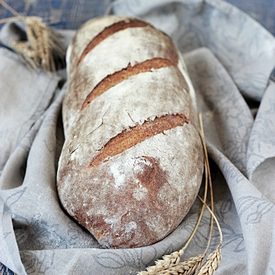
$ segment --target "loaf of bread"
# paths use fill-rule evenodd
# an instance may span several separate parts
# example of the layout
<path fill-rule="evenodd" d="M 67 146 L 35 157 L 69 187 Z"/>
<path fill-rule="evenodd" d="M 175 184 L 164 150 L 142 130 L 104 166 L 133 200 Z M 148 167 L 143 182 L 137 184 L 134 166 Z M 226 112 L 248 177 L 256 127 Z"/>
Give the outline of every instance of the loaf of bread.
<path fill-rule="evenodd" d="M 194 120 L 194 105 L 190 95 L 192 88 L 183 63 L 178 51 L 169 37 L 148 23 L 135 18 L 110 16 L 94 19 L 86 23 L 76 34 L 67 52 L 68 74 L 69 88 L 63 103 L 63 116 L 65 135 L 65 141 L 60 158 L 57 177 L 57 187 L 60 200 L 69 215 L 90 232 L 103 247 L 136 247 L 149 245 L 162 239 L 174 230 L 181 222 L 195 200 L 202 178 L 204 157 L 201 141 Z"/>

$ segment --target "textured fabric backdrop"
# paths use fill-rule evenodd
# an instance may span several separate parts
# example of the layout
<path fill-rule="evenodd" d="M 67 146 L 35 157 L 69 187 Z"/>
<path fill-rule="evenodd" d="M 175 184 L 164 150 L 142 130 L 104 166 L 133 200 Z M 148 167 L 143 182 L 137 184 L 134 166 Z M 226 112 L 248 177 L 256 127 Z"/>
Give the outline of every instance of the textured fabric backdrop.
<path fill-rule="evenodd" d="M 258 275 L 275 273 L 275 169 L 275 85 L 269 78 L 275 62 L 275 39 L 258 24 L 244 14 L 227 4 L 217 0 L 141 1 L 116 1 L 109 10 L 116 14 L 140 16 L 170 34 L 184 55 L 187 67 L 197 93 L 199 108 L 203 115 L 214 183 L 216 212 L 222 227 L 224 238 L 222 250 L 223 259 L 216 274 L 245 274 Z M 177 229 L 165 239 L 151 246 L 133 249 L 101 249 L 93 238 L 66 215 L 61 208 L 57 196 L 55 184 L 56 166 L 63 140 L 60 109 L 66 86 L 61 89 L 63 78 L 62 74 L 48 74 L 41 72 L 36 73 L 26 68 L 21 59 L 9 50 L 1 48 L 0 53 L 0 189 L 0 261 L 11 270 L 19 274 L 135 274 L 164 254 L 180 248 L 188 237 L 195 223 L 200 203 L 195 203 L 190 212 Z M 185 257 L 202 252 L 207 242 L 207 231 L 209 219 L 207 213 L 203 219 L 201 227 Z M 0 31 L 0 39 L 3 44 L 9 43 L 14 36 L 15 25 L 8 25 Z M 218 240 L 216 232 L 211 247 L 214 248 Z"/>
<path fill-rule="evenodd" d="M 94 16 L 103 14 L 106 10 L 106 7 L 114 0 L 43 0 L 45 1 L 37 0 L 26 0 L 22 1 L 14 0 L 6 0 L 15 10 L 25 15 L 31 15 L 40 16 L 50 24 L 58 28 L 67 29 L 76 29 L 84 22 Z M 240 8 L 266 27 L 271 33 L 275 34 L 275 0 L 224 0 Z M 0 18 L 11 16 L 10 12 L 0 7 Z"/>

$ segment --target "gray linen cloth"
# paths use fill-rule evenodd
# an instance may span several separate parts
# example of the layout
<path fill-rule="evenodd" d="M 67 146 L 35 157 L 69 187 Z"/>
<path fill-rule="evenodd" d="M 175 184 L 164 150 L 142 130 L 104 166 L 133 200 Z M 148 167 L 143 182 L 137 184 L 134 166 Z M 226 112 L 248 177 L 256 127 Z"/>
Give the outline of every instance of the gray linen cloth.
<path fill-rule="evenodd" d="M 199 109 L 203 116 L 214 184 L 216 214 L 221 224 L 224 237 L 221 264 L 216 274 L 248 274 L 252 275 L 275 274 L 275 89 L 275 85 L 269 78 L 275 63 L 275 40 L 267 31 L 246 15 L 228 4 L 215 0 L 156 0 L 148 1 L 128 0 L 114 2 L 110 9 L 114 14 L 133 15 L 143 18 L 170 34 L 184 55 L 187 67 L 196 91 Z M 17 274 L 135 274 L 164 254 L 180 249 L 187 239 L 195 224 L 200 206 L 199 202 L 195 203 L 187 216 L 176 230 L 163 240 L 151 246 L 132 249 L 102 249 L 90 235 L 67 216 L 61 207 L 56 193 L 55 178 L 58 158 L 63 139 L 60 110 L 66 86 L 59 90 L 61 75 L 33 71 L 26 67 L 19 56 L 2 47 L 0 54 L 0 239 L 0 261 Z M 207 242 L 209 216 L 206 212 L 199 230 L 183 258 L 203 252 Z M 0 34 L 1 43 L 7 43 L 14 38 L 13 28 L 7 26 Z M 218 235 L 215 230 L 211 248 L 213 249 L 218 241 Z M 257 113 L 254 119 L 255 107 Z"/>

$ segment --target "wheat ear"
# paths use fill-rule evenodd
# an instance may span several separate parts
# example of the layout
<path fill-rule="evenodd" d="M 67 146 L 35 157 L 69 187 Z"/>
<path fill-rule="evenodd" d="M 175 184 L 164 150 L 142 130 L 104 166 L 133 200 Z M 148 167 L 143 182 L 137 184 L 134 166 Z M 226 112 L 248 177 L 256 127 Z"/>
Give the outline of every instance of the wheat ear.
<path fill-rule="evenodd" d="M 26 24 L 26 29 L 27 41 L 23 41 L 15 42 L 12 46 L 17 53 L 21 55 L 29 66 L 35 69 L 41 68 L 48 71 L 54 71 L 63 66 L 65 53 L 65 49 L 61 42 L 61 36 L 51 29 L 44 23 L 40 17 L 33 16 L 31 17 L 21 15 L 16 11 L 4 0 L 0 0 L 1 5 L 12 13 L 13 17 L 1 19 L 0 23 L 10 22 L 16 19 L 21 21 Z"/>
<path fill-rule="evenodd" d="M 201 266 L 203 259 L 203 255 L 197 255 L 199 256 L 192 257 L 185 261 L 180 262 L 177 264 L 173 265 L 166 269 L 161 271 L 158 273 L 156 273 L 161 275 L 168 274 L 174 274 L 193 275 L 196 271 Z"/>
<path fill-rule="evenodd" d="M 200 269 L 197 275 L 210 275 L 214 274 L 214 273 L 217 269 L 220 263 L 221 259 L 221 246 L 219 245 L 214 251 L 209 254 L 205 263 Z"/>
<path fill-rule="evenodd" d="M 54 71 L 58 69 L 59 64 L 55 60 L 55 59 L 60 61 L 64 60 L 65 50 L 60 40 L 59 34 L 57 34 L 44 23 L 41 18 L 37 17 L 25 17 L 24 21 L 27 27 L 26 32 L 28 38 L 26 42 L 17 42 L 14 44 L 14 48 L 17 52 L 23 56 L 23 57 L 28 63 L 32 67 L 36 69 L 41 68 L 48 71 Z"/>

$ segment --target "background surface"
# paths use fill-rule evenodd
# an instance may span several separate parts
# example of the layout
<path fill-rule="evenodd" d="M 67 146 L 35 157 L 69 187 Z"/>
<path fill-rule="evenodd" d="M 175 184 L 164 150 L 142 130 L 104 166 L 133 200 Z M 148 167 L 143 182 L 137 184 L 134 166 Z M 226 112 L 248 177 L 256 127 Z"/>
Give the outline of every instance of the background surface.
<path fill-rule="evenodd" d="M 263 228 L 262 221 L 265 223 L 271 224 L 274 218 L 272 218 L 273 204 L 261 195 L 255 194 L 254 189 L 250 193 L 245 190 L 240 190 L 244 184 L 248 185 L 247 182 L 243 183 L 244 179 L 239 177 L 235 170 L 232 175 L 228 175 L 230 169 L 220 161 L 220 165 L 226 169 L 229 179 L 228 183 L 233 191 L 234 199 L 239 213 L 242 226 L 245 230 L 244 234 L 245 238 L 241 232 L 239 227 L 232 225 L 231 219 L 227 219 L 227 217 L 231 217 L 235 215 L 235 210 L 233 202 L 231 199 L 225 200 L 221 200 L 221 203 L 219 207 L 222 217 L 224 217 L 222 227 L 226 229 L 225 234 L 226 245 L 234 247 L 235 259 L 230 255 L 223 258 L 228 260 L 228 262 L 224 262 L 222 269 L 219 269 L 220 274 L 224 274 L 223 269 L 228 268 L 228 265 L 232 265 L 233 262 L 246 262 L 240 255 L 244 256 L 245 246 L 246 244 L 249 257 L 248 266 L 250 270 L 253 270 L 254 274 L 273 274 L 275 269 L 271 260 L 270 261 L 270 266 L 266 263 L 269 259 L 273 259 L 275 257 L 267 257 L 260 248 L 266 248 L 263 250 L 267 253 L 270 246 L 270 241 L 272 238 L 267 235 L 272 233 L 268 230 L 264 233 L 262 229 Z M 36 0 L 24 0 L 19 1 L 14 0 L 10 0 L 9 3 L 18 11 L 23 15 L 35 15 L 43 17 L 46 22 L 55 27 L 72 29 L 77 28 L 84 21 L 97 15 L 102 15 L 111 2 L 110 0 L 98 1 L 84 0 L 80 1 L 64 0 L 63 1 L 49 0 L 40 1 Z M 240 66 L 241 70 L 243 71 L 241 80 L 245 79 L 253 84 L 261 82 L 261 77 L 259 80 L 254 76 L 259 76 L 259 64 L 261 60 L 260 55 L 262 49 L 266 55 L 268 47 L 264 47 L 264 39 L 258 35 L 264 31 L 254 28 L 254 31 L 250 31 L 250 27 L 255 24 L 248 24 L 247 28 L 246 35 L 234 36 L 232 40 L 236 45 L 235 49 L 242 51 L 242 57 L 249 55 L 248 58 L 239 58 L 244 61 L 248 60 L 250 62 L 247 68 L 250 69 L 246 71 L 246 67 Z M 266 149 L 266 147 L 257 145 L 269 142 L 269 139 L 275 134 L 269 134 L 270 132 L 265 130 L 271 130 L 274 123 L 274 119 L 269 114 L 269 112 L 274 112 L 274 89 L 272 85 L 267 98 L 266 97 L 262 106 L 262 117 L 258 115 L 258 119 L 254 127 L 255 130 L 251 136 L 252 147 L 258 149 L 254 151 Z M 275 9 L 275 1 L 266 0 L 262 1 L 258 0 L 258 1 L 253 0 L 247 1 L 234 1 L 230 0 L 229 2 L 235 4 L 252 16 L 254 18 L 259 21 L 275 35 L 274 19 Z M 38 249 L 31 253 L 26 249 L 21 256 L 29 273 L 33 270 L 33 274 L 37 274 L 37 270 L 42 268 L 53 268 L 52 266 L 48 266 L 49 261 L 52 264 L 51 251 L 47 254 L 48 258 L 42 253 L 47 253 Z M 40 230 L 39 233 L 42 232 L 43 241 L 47 244 L 51 242 L 47 235 L 50 231 L 45 229 L 52 229 L 41 222 L 41 216 L 33 215 L 29 215 L 33 217 L 28 223 L 35 226 L 29 226 L 30 230 L 34 228 L 35 234 L 37 234 L 37 225 Z M 232 131 L 233 134 L 242 134 L 248 125 L 250 127 L 250 123 L 246 124 L 243 115 L 236 115 L 228 117 L 229 112 L 226 112 L 224 119 L 226 125 L 227 122 L 231 123 L 236 122 L 235 127 L 237 131 Z M 218 63 L 210 55 L 206 53 L 203 56 L 201 51 L 194 54 L 200 54 L 198 60 L 202 60 L 204 56 L 205 64 L 205 71 L 209 72 L 208 65 L 215 71 L 221 72 L 222 65 Z M 228 101 L 224 96 L 219 97 L 215 94 L 211 94 L 215 100 L 218 98 L 224 103 L 226 103 L 227 108 L 227 102 L 231 102 L 232 109 L 236 110 L 236 114 L 244 109 L 235 104 L 238 101 L 226 93 L 223 93 L 230 97 Z M 39 157 L 41 160 L 41 147 L 47 155 L 50 147 L 48 143 L 43 143 L 45 138 L 41 133 L 39 141 L 35 143 L 37 150 L 33 148 L 32 152 L 39 152 Z M 232 31 L 223 31 L 231 24 L 225 24 L 222 26 L 218 24 L 213 24 L 214 28 L 219 31 L 219 35 L 223 36 L 232 35 Z M 123 253 L 123 258 L 119 255 L 113 252 L 108 251 L 108 253 L 113 253 L 112 255 L 117 256 L 113 259 L 124 259 L 121 261 L 115 261 L 115 263 L 121 264 L 125 268 L 128 258 Z M 216 75 L 215 72 L 208 76 L 204 71 L 199 74 L 194 69 L 193 76 L 200 75 L 211 78 L 211 83 L 213 83 L 212 75 Z M 2 8 L 0 8 L 0 18 L 4 18 L 11 15 L 9 12 Z M 274 55 L 269 55 L 273 57 L 265 58 L 262 63 L 264 68 L 267 63 L 271 63 L 274 59 Z M 21 242 L 28 245 L 30 240 L 34 239 L 31 231 L 28 239 L 21 238 Z M 56 127 L 46 120 L 45 121 L 45 127 L 41 130 L 49 129 Z M 256 53 L 245 50 L 247 49 L 242 45 L 256 45 L 257 46 L 250 48 L 256 51 Z M 221 87 L 228 87 L 228 84 L 222 83 L 218 83 L 216 91 L 224 91 L 219 88 Z M 258 271 L 262 266 L 266 266 L 271 273 L 259 272 Z M 19 66 L 15 65 L 15 70 L 11 73 L 6 72 L 6 75 L 21 75 L 16 73 Z M 211 45 L 208 43 L 213 48 L 213 43 L 217 43 L 216 39 L 207 40 L 208 35 L 204 36 L 207 41 L 212 43 Z M 231 73 L 239 78 L 234 80 L 240 81 L 240 72 L 235 73 L 236 69 L 231 72 Z M 35 157 L 37 153 L 32 153 L 35 169 L 37 162 L 37 157 Z M 217 73 L 217 80 L 227 79 L 231 81 L 230 77 L 221 77 Z M 80 262 L 73 268 L 83 268 L 87 268 Z M 97 264 L 100 265 L 111 266 L 111 262 L 105 262 Z M 66 260 L 74 258 L 71 254 L 71 251 L 68 252 Z M 4 73 L 0 76 L 6 81 L 0 81 L 0 83 L 7 83 Z M 232 151 L 230 153 L 233 158 L 240 155 Z M 4 267 L 0 265 L 0 274 L 5 272 Z M 41 175 L 41 171 L 48 171 L 41 166 L 38 174 Z M 62 267 L 62 265 L 54 267 L 57 275 L 57 270 Z M 133 0 L 137 4 L 145 0 Z M 225 52 L 231 56 L 234 51 L 231 52 L 227 50 Z M 8 201 L 17 207 L 13 199 Z M 41 242 L 37 242 L 36 246 L 45 245 Z M 19 93 L 17 94 L 22 94 L 22 90 L 20 86 L 18 89 Z M 56 253 L 56 263 L 61 263 L 58 260 L 58 256 Z M 233 65 L 237 65 L 238 61 L 235 57 L 236 62 L 232 62 Z M 268 148 L 265 153 L 269 153 L 273 151 Z M 261 183 L 262 175 L 258 175 L 259 181 Z M 235 121 L 237 117 L 242 117 L 242 120 Z M 262 191 L 268 194 L 268 198 L 271 193 L 267 188 L 268 192 Z M 236 91 L 236 87 L 234 86 L 230 91 Z M 52 163 L 46 159 L 45 159 L 44 163 Z M 224 108 L 222 104 L 216 104 L 220 107 Z M 234 272 L 237 274 L 245 274 L 242 272 Z M 264 78 L 268 78 L 268 75 L 263 74 Z M 79 259 L 84 259 L 80 256 L 84 254 L 79 254 Z M 251 67 L 251 59 L 253 62 L 254 66 Z M 165 20 L 167 20 L 167 13 L 165 13 Z M 239 28 L 235 28 L 235 32 L 238 32 Z M 48 85 L 39 85 L 39 87 L 44 87 Z M 197 243 L 201 243 L 201 239 L 199 238 Z M 228 138 L 225 140 L 232 144 Z M 250 38 L 247 43 L 245 38 Z M 47 135 L 46 140 L 51 140 Z M 11 198 L 14 198 L 13 193 L 11 193 Z M 213 90 L 210 84 L 209 90 Z M 244 132 L 244 138 L 248 137 Z M 64 240 L 60 237 L 60 243 Z M 55 252 L 63 252 L 59 249 Z M 103 260 L 111 257 L 103 257 Z M 196 68 L 202 69 L 201 65 Z M 202 80 L 200 76 L 198 83 Z M 254 87 L 254 85 L 250 85 L 249 88 Z M 227 129 L 234 129 L 228 126 Z M 239 219 L 237 216 L 236 219 L 239 223 Z M 22 209 L 19 204 L 18 209 Z M 136 257 L 134 260 L 142 258 Z M 33 175 L 32 170 L 29 174 Z M 234 185 L 235 181 L 239 184 Z M 189 60 L 195 60 L 193 57 Z M 3 68 L 5 66 L 1 61 Z M 220 192 L 221 194 L 225 194 L 225 192 Z M 227 49 L 227 45 L 223 46 Z M 2 90 L 6 91 L 9 89 L 4 89 Z M 43 92 L 47 94 L 47 90 Z M 273 101 L 271 100 L 271 96 L 273 97 Z M 259 228 L 259 230 L 255 230 L 255 228 Z M 52 230 L 55 234 L 56 230 Z M 47 273 L 51 275 L 55 273 Z M 183 39 L 183 42 L 188 40 Z M 218 48 L 217 50 L 222 49 L 224 48 Z M 227 71 L 223 70 L 224 74 Z M 211 96 L 210 91 L 208 96 Z M 254 187 L 250 184 L 249 187 Z M 53 240 L 55 245 L 56 240 Z M 214 32 L 207 32 L 212 34 Z M 268 183 L 266 187 L 270 186 Z M 32 88 L 35 89 L 36 85 Z M 26 236 L 21 234 L 22 237 Z M 224 110 L 228 110 L 225 107 Z M 262 127 L 256 127 L 260 125 Z M 240 145 L 238 148 L 242 148 Z M 260 154 L 254 154 L 257 156 Z M 251 160 L 255 162 L 253 158 Z M 46 180 L 45 183 L 49 183 Z M 70 239 L 74 240 L 76 239 L 72 238 Z M 39 259 L 37 261 L 33 259 Z M 264 190 L 265 186 L 262 187 Z M 246 82 L 242 84 L 247 84 Z M 45 99 L 43 101 L 45 104 Z M 256 136 L 260 138 L 255 138 Z"/>
<path fill-rule="evenodd" d="M 113 0 L 103 0 L 99 1 L 95 0 L 47 0 L 43 1 L 33 0 L 7 0 L 6 2 L 10 4 L 16 11 L 26 15 L 37 15 L 42 17 L 50 24 L 59 28 L 63 28 L 72 29 L 77 28 L 80 24 L 94 16 L 104 14 L 106 9 Z M 264 26 L 275 36 L 275 0 L 227 0 L 227 2 L 231 3 L 247 13 Z M 11 13 L 0 7 L 0 18 L 11 16 Z"/>

